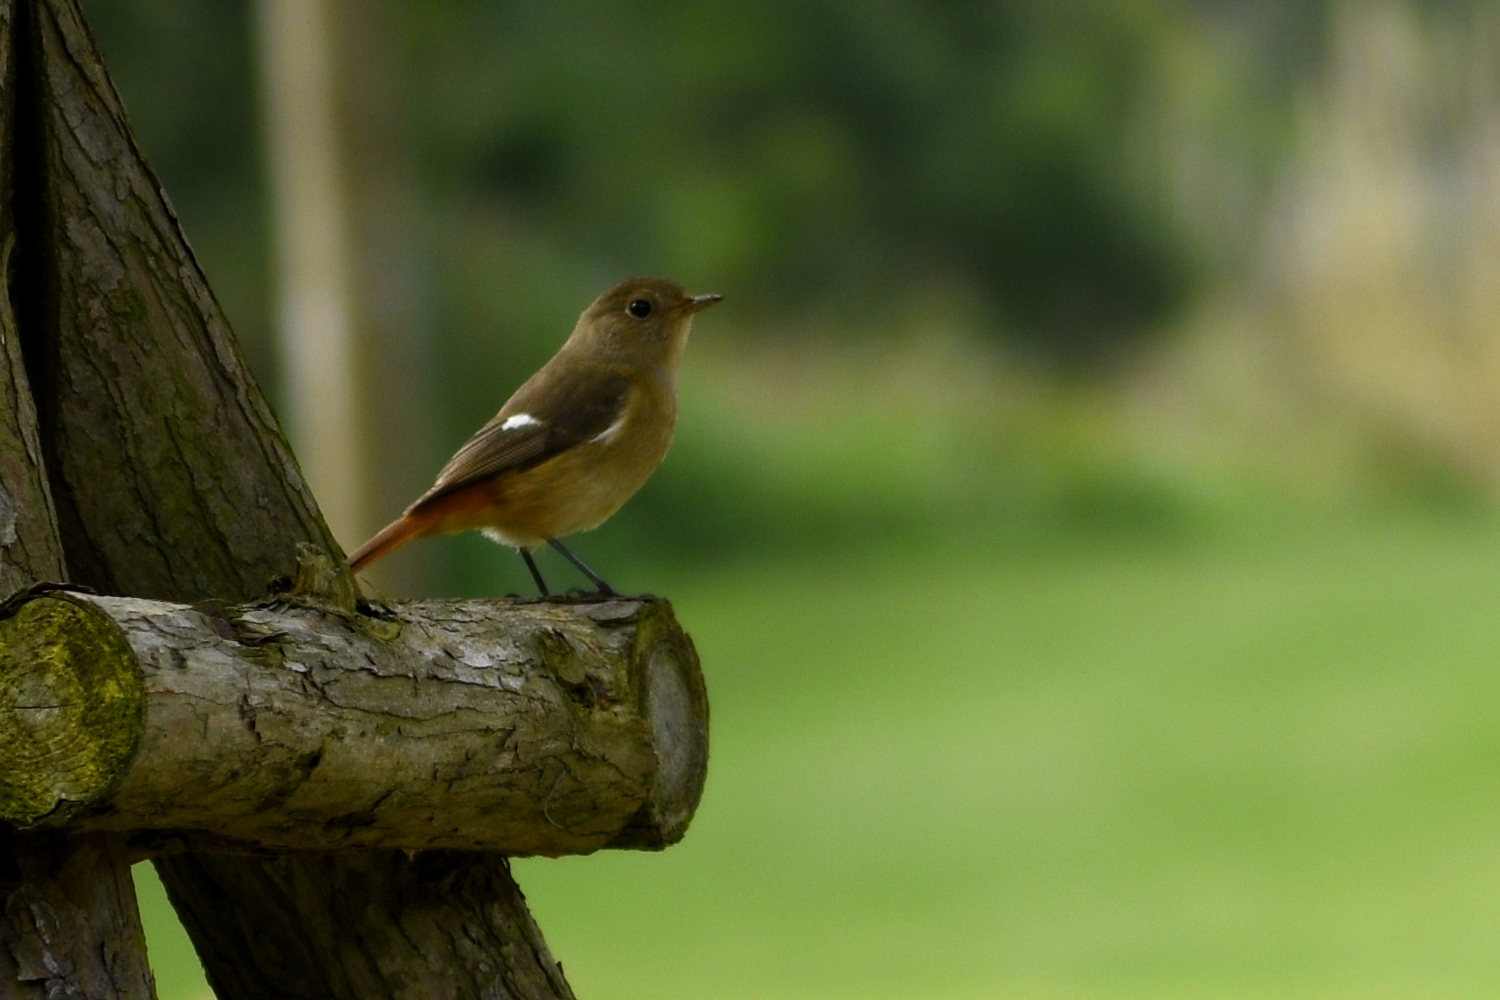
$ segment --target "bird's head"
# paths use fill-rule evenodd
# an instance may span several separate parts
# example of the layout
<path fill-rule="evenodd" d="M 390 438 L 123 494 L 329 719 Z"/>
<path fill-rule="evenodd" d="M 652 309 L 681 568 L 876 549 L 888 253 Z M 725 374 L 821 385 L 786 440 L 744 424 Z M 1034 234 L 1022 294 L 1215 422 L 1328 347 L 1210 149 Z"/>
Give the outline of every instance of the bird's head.
<path fill-rule="evenodd" d="M 675 373 L 686 345 L 694 314 L 722 299 L 718 294 L 690 295 L 679 285 L 667 279 L 644 277 L 625 280 L 601 294 L 581 315 L 572 338 L 578 347 L 597 355 L 605 356 L 644 366 L 665 366 L 669 373 Z"/>

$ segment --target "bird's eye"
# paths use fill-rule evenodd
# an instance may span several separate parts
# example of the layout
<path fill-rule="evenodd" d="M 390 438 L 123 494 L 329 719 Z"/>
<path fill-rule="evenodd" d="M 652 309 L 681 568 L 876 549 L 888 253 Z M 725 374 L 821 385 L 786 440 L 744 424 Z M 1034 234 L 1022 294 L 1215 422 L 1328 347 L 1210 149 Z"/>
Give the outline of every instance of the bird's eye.
<path fill-rule="evenodd" d="M 643 319 L 651 313 L 652 309 L 652 305 L 648 300 L 642 299 L 637 299 L 630 302 L 627 307 L 627 311 L 633 316 L 639 319 Z"/>

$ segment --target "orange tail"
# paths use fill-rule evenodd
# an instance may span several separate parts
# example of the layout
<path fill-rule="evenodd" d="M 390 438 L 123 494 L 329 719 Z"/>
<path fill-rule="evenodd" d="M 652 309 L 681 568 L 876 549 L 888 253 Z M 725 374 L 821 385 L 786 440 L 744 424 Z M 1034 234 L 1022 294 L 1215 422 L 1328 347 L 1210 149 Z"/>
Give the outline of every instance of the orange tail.
<path fill-rule="evenodd" d="M 408 516 L 404 516 L 390 524 L 350 555 L 349 564 L 351 571 L 357 574 L 370 564 L 410 541 L 427 533 L 425 529 L 430 526 L 421 520 Z"/>

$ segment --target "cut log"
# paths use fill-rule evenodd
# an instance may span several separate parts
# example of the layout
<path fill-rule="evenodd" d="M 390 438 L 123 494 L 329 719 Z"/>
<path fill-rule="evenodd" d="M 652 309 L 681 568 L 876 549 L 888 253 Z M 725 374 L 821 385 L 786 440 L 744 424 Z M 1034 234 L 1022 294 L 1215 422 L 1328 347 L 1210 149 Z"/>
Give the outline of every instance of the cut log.
<path fill-rule="evenodd" d="M 205 611 L 177 604 L 53 591 L 22 594 L 0 622 L 0 735 L 0 794 L 0 818 L 20 825 L 131 832 L 133 847 L 153 853 L 183 846 L 259 851 L 327 851 L 372 848 L 482 850 L 527 855 L 583 854 L 605 846 L 661 848 L 680 839 L 699 799 L 706 765 L 707 705 L 696 653 L 664 600 L 424 602 L 405 603 L 376 614 L 351 614 L 305 604 L 275 603 Z"/>

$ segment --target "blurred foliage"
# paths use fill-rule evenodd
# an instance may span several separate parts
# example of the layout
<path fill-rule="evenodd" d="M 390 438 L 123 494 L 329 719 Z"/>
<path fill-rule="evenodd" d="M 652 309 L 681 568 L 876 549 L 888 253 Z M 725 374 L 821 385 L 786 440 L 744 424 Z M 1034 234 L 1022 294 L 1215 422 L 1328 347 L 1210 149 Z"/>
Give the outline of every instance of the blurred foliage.
<path fill-rule="evenodd" d="M 421 105 L 445 111 L 420 118 L 424 161 L 437 186 L 507 216 L 524 246 L 541 241 L 610 275 L 646 269 L 722 284 L 751 304 L 750 318 L 772 326 L 819 306 L 881 325 L 903 293 L 924 295 L 934 283 L 975 290 L 1006 319 L 1006 328 L 1063 356 L 1078 356 L 1157 321 L 1185 292 L 1192 271 L 1160 210 L 1132 187 L 1120 161 L 1129 155 L 1130 128 L 1152 89 L 1156 49 L 1170 43 L 1174 27 L 1164 3 L 852 3 L 495 4 L 454 1 L 410 7 Z"/>
<path fill-rule="evenodd" d="M 438 0 L 406 6 L 420 154 L 432 190 L 448 198 L 454 227 L 480 229 L 477 242 L 508 259 L 471 266 L 507 309 L 553 284 L 560 269 L 576 283 L 575 297 L 621 273 L 664 272 L 730 292 L 752 326 L 780 330 L 806 323 L 879 331 L 961 303 L 988 329 L 1051 361 L 1088 368 L 1116 357 L 1115 347 L 1159 327 L 1202 277 L 1196 249 L 1160 182 L 1170 153 L 1154 137 L 1169 90 L 1197 84 L 1174 76 L 1174 65 L 1197 58 L 1233 74 L 1219 45 L 1250 51 L 1228 102 L 1234 112 L 1255 101 L 1286 111 L 1290 89 L 1280 85 L 1316 55 L 1302 35 L 1318 6 L 1274 2 L 1245 17 L 1238 6 L 1097 0 L 861 4 L 856 2 L 606 4 Z M 444 274 L 465 271 L 470 246 L 459 242 L 464 260 L 444 256 Z M 1285 129 L 1241 140 L 1275 145 Z"/>
<path fill-rule="evenodd" d="M 1206 257 L 1161 181 L 1173 152 L 1158 141 L 1171 105 L 1215 94 L 1209 114 L 1235 119 L 1234 157 L 1261 162 L 1283 142 L 1293 81 L 1317 59 L 1322 0 L 1258 3 L 1088 0 L 861 4 L 848 0 L 803 4 L 738 0 L 667 4 L 466 0 L 387 0 L 401 38 L 411 148 L 389 152 L 418 162 L 432 225 L 430 295 L 438 328 L 454 338 L 502 326 L 513 340 L 544 345 L 511 360 L 520 371 L 554 343 L 557 311 L 573 312 L 600 287 L 627 273 L 662 272 L 731 294 L 752 327 L 783 330 L 806 324 L 879 331 L 955 306 L 1039 357 L 1089 368 L 1170 317 L 1201 277 Z M 264 365 L 266 267 L 248 5 L 241 0 L 88 0 L 87 6 L 145 145 L 189 222 L 238 330 Z M 355 100 L 368 67 L 354 60 L 342 69 Z"/>
<path fill-rule="evenodd" d="M 1110 371 L 1215 286 L 1251 287 L 1266 271 L 1268 206 L 1288 188 L 1333 36 L 1328 0 L 1097 0 L 855 4 L 851 2 L 541 3 L 536 0 L 363 0 L 341 16 L 376 10 L 394 41 L 340 61 L 345 103 L 394 99 L 391 157 L 414 184 L 415 317 L 426 354 L 408 389 L 428 396 L 434 431 L 423 473 L 431 472 L 560 341 L 582 305 L 622 274 L 660 272 L 729 298 L 705 320 L 689 357 L 682 433 L 669 463 L 605 533 L 583 542 L 607 562 L 725 558 L 738 553 L 971 529 L 1027 538 L 1061 524 L 1156 532 L 1196 523 L 1206 488 L 1182 472 L 1130 453 L 1112 414 L 1082 399 L 997 411 L 989 397 L 1016 392 L 1017 357 L 1026 371 Z M 84 0 L 143 144 L 162 176 L 253 366 L 275 395 L 268 239 L 249 0 Z M 922 387 L 949 408 L 897 405 L 900 377 L 844 369 L 904 341 L 933 345 L 948 336 L 970 343 Z M 1427 440 L 1398 424 L 1374 459 L 1393 490 L 1467 501 L 1474 490 L 1429 458 Z M 492 591 L 497 557 L 482 541 L 437 541 L 450 591 Z M 1205 383 L 1214 401 L 1248 378 L 1242 365 L 1217 358 L 1223 379 Z M 729 403 L 722 387 L 746 363 L 753 386 Z M 715 342 L 735 348 L 695 368 Z M 952 383 L 978 371 L 981 382 L 956 393 Z M 787 421 L 764 420 L 770 397 Z M 1292 217 L 1322 218 L 1298 201 Z"/>
<path fill-rule="evenodd" d="M 411 374 L 411 391 L 431 393 L 433 470 L 559 342 L 583 303 L 626 273 L 665 273 L 729 299 L 703 322 L 704 337 L 769 345 L 792 358 L 954 332 L 1067 370 L 1101 369 L 1165 325 L 1211 271 L 1242 263 L 1259 200 L 1288 144 L 1299 86 L 1320 59 L 1324 0 L 893 2 L 542 3 L 537 0 L 372 0 L 336 10 L 350 18 L 377 10 L 398 44 L 346 53 L 338 65 L 346 103 L 396 98 L 399 139 L 386 151 L 417 184 L 418 316 L 430 370 Z M 1082 457 L 1099 424 L 1062 442 L 1048 421 L 1079 422 L 1066 404 L 1016 419 L 987 405 L 998 383 L 951 389 L 965 371 L 997 372 L 993 356 L 971 351 L 925 384 L 927 397 L 959 399 L 968 417 L 897 405 L 855 376 L 761 373 L 800 390 L 778 403 L 792 423 L 765 425 L 760 384 L 734 407 L 708 394 L 688 403 L 673 459 L 591 546 L 612 562 L 631 556 L 714 559 L 775 544 L 796 547 L 973 527 L 1023 537 L 1057 523 L 1121 524 L 1154 531 L 1184 519 L 1183 483 L 1130 459 Z M 84 0 L 145 149 L 162 175 L 251 362 L 275 396 L 267 217 L 255 91 L 252 5 L 245 0 Z M 451 590 L 492 593 L 497 554 L 470 538 L 436 542 Z M 712 370 L 689 371 L 683 385 L 721 386 L 739 362 L 726 354 Z"/>

